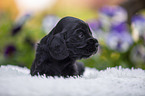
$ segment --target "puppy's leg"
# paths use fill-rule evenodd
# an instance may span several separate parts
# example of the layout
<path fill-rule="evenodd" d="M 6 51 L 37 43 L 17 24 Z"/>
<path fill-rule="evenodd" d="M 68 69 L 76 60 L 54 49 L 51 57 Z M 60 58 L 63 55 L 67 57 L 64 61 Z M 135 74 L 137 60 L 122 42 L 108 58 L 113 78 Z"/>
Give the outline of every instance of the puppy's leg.
<path fill-rule="evenodd" d="M 83 74 L 85 70 L 84 63 L 80 62 L 76 62 L 77 67 L 78 71 L 78 75 L 83 75 Z"/>
<path fill-rule="evenodd" d="M 37 75 L 38 75 L 36 71 L 35 72 L 36 68 L 35 70 L 36 66 L 35 62 L 36 64 L 36 62 L 34 61 L 31 67 L 30 72 L 30 73 L 32 76 Z"/>
<path fill-rule="evenodd" d="M 33 63 L 30 70 L 30 74 L 33 76 L 37 74 L 34 74 L 35 72 L 34 73 L 35 67 L 34 63 Z"/>

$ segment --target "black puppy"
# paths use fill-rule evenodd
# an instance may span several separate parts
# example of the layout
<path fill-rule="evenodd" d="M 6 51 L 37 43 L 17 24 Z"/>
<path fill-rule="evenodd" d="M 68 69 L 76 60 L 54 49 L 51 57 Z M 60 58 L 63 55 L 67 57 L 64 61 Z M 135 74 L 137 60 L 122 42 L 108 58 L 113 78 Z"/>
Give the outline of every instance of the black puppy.
<path fill-rule="evenodd" d="M 30 72 L 32 76 L 40 74 L 41 75 L 45 74 L 47 76 L 64 76 L 62 77 L 73 76 L 82 75 L 84 71 L 84 67 L 83 63 L 80 63 L 76 62 L 77 59 L 86 58 L 97 52 L 98 42 L 97 40 L 92 37 L 92 34 L 87 24 L 83 21 L 79 19 L 72 17 L 65 17 L 59 21 L 57 25 L 53 28 L 51 32 L 42 39 L 38 45 L 36 52 L 36 57 L 31 67 L 31 72 Z"/>

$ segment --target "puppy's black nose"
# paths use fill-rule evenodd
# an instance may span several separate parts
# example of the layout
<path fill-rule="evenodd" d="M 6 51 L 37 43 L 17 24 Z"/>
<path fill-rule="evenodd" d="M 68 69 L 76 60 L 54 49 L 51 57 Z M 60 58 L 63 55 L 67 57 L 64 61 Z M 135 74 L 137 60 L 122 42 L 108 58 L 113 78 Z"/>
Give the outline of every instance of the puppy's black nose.
<path fill-rule="evenodd" d="M 88 44 L 94 44 L 92 45 L 96 44 L 94 45 L 98 46 L 98 40 L 94 38 L 89 38 L 87 41 Z"/>
<path fill-rule="evenodd" d="M 96 43 L 95 40 L 96 39 L 91 38 L 90 37 L 87 41 L 88 44 L 92 44 Z"/>
<path fill-rule="evenodd" d="M 99 43 L 95 43 L 95 46 L 98 47 L 99 45 Z"/>

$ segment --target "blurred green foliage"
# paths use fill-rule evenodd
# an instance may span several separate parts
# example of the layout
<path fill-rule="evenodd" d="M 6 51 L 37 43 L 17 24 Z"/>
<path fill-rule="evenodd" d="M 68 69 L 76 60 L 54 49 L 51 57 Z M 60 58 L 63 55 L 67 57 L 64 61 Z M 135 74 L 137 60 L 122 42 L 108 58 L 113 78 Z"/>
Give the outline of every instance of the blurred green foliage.
<path fill-rule="evenodd" d="M 5 13 L 0 13 L 0 65 L 5 65 L 9 64 L 21 66 L 25 66 L 29 68 L 30 68 L 35 56 L 35 51 L 37 44 L 41 38 L 45 36 L 47 34 L 42 30 L 42 26 L 40 23 L 42 22 L 41 19 L 37 19 L 37 20 L 30 19 L 29 22 L 26 22 L 23 27 L 22 30 L 15 35 L 12 35 L 12 28 L 14 24 L 15 21 L 11 20 L 9 16 L 10 16 L 9 14 Z M 98 69 L 99 70 L 103 70 L 109 67 L 121 66 L 125 68 L 132 68 L 132 67 L 136 68 L 140 68 L 145 69 L 145 64 L 140 63 L 138 64 L 134 64 L 130 59 L 130 52 L 134 46 L 138 43 L 140 43 L 140 41 L 136 43 L 135 42 L 133 46 L 131 46 L 127 52 L 121 53 L 110 49 L 104 44 L 100 42 L 100 49 L 98 53 L 98 54 L 95 55 L 88 59 L 83 59 L 78 61 L 84 62 L 86 66 L 90 67 L 94 67 Z M 9 56 L 5 56 L 6 52 L 5 54 L 6 47 L 9 45 L 13 45 L 16 49 L 17 50 L 13 54 Z"/>
<path fill-rule="evenodd" d="M 29 68 L 30 68 L 31 65 L 33 61 L 35 55 L 35 51 L 34 48 L 36 46 L 32 44 L 34 44 L 41 38 L 45 35 L 43 31 L 42 33 L 41 27 L 42 26 L 38 27 L 23 26 L 22 30 L 15 35 L 12 35 L 12 28 L 14 24 L 14 21 L 11 20 L 8 14 L 4 13 L 6 14 L 0 14 L 0 62 L 1 66 L 3 63 L 4 65 L 7 64 L 17 65 L 21 66 L 25 66 Z M 16 47 L 16 51 L 10 56 L 5 56 L 5 52 L 6 48 L 9 45 L 14 45 L 12 46 Z M 25 25 L 27 25 L 26 23 Z"/>

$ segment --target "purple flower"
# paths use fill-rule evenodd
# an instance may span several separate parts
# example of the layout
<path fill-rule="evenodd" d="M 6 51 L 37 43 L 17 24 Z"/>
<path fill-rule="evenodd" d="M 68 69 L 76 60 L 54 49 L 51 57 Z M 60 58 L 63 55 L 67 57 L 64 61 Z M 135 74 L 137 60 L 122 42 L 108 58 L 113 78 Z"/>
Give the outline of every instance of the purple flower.
<path fill-rule="evenodd" d="M 92 32 L 93 37 L 94 37 L 98 39 L 103 39 L 105 34 L 102 29 L 102 27 L 103 27 L 101 22 L 99 20 L 93 19 L 88 21 L 87 22 Z"/>
<path fill-rule="evenodd" d="M 114 25 L 111 26 L 111 31 L 116 31 L 120 33 L 126 31 L 124 32 L 128 31 L 128 30 L 127 26 L 125 22 L 124 22 Z"/>
<path fill-rule="evenodd" d="M 96 32 L 101 29 L 102 25 L 100 21 L 98 20 L 90 20 L 86 22 L 88 23 L 88 24 L 91 29 Z"/>
<path fill-rule="evenodd" d="M 13 36 L 17 34 L 19 32 L 20 32 L 25 23 L 31 16 L 31 14 L 26 14 L 24 15 L 17 20 L 14 26 L 13 26 L 11 31 Z"/>
<path fill-rule="evenodd" d="M 139 22 L 142 23 L 140 22 L 145 22 L 145 17 L 141 15 L 136 15 L 132 17 L 132 22 L 134 23 Z"/>
<path fill-rule="evenodd" d="M 132 38 L 128 31 L 127 27 L 125 23 L 122 23 L 111 27 L 111 32 L 109 33 L 107 39 L 106 37 L 106 42 L 109 47 L 114 50 L 116 50 L 120 52 L 124 52 L 127 51 L 131 44 L 133 43 Z"/>
<path fill-rule="evenodd" d="M 126 15 L 128 13 L 125 11 L 126 10 L 121 7 L 117 6 L 105 6 L 99 10 L 99 12 L 110 17 L 112 17 L 118 14 L 119 13 Z"/>
<path fill-rule="evenodd" d="M 42 25 L 43 29 L 46 33 L 50 32 L 56 25 L 60 19 L 60 18 L 55 15 L 49 15 L 45 17 L 44 18 L 42 22 Z"/>
<path fill-rule="evenodd" d="M 145 42 L 145 17 L 140 15 L 137 15 L 132 18 L 132 22 L 133 36 L 134 40 L 137 41 L 140 39 L 143 39 Z"/>
<path fill-rule="evenodd" d="M 102 21 L 105 26 L 109 26 L 110 28 L 110 24 L 116 24 L 121 22 L 125 22 L 127 19 L 127 13 L 122 7 L 116 6 L 110 7 L 112 6 L 107 6 L 103 7 L 101 10 L 100 8 L 99 14 L 100 12 L 99 17 L 101 21 Z"/>
<path fill-rule="evenodd" d="M 16 51 L 16 50 L 15 46 L 11 45 L 7 45 L 9 46 L 6 46 L 4 53 L 4 56 L 7 57 L 11 57 Z"/>
<path fill-rule="evenodd" d="M 116 11 L 116 8 L 114 7 L 105 6 L 99 10 L 100 12 L 101 13 L 102 13 L 110 17 L 114 16 Z"/>

